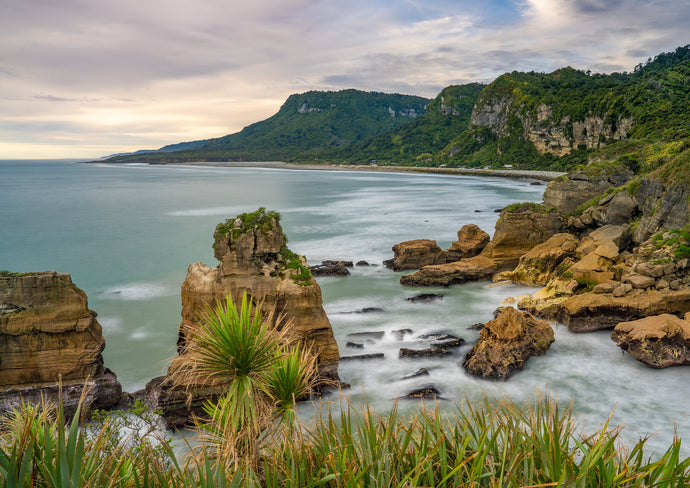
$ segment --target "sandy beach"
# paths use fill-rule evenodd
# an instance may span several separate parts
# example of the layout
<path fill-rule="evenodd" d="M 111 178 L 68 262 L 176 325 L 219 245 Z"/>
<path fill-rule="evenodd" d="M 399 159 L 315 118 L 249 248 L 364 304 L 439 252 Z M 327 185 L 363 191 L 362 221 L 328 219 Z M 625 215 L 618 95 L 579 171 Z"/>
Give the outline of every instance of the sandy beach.
<path fill-rule="evenodd" d="M 563 172 L 505 169 L 501 170 L 491 169 L 461 168 L 391 166 L 364 165 L 318 164 L 307 164 L 276 162 L 229 162 L 201 162 L 167 163 L 169 165 L 228 167 L 267 168 L 272 168 L 302 170 L 358 171 L 399 172 L 407 172 L 441 174 L 457 174 L 475 176 L 488 176 L 551 181 L 564 174 Z"/>

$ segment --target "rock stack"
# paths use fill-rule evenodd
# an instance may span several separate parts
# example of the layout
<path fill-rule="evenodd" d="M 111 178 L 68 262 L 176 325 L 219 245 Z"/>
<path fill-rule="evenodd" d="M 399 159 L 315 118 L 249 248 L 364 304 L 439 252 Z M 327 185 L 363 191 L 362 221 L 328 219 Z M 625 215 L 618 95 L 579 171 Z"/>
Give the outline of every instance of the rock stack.
<path fill-rule="evenodd" d="M 304 258 L 293 253 L 286 247 L 286 240 L 279 222 L 279 214 L 261 209 L 255 213 L 242 215 L 218 225 L 214 234 L 214 252 L 220 264 L 215 269 L 198 262 L 190 265 L 182 287 L 182 319 L 178 342 L 178 354 L 185 354 L 185 331 L 197 326 L 199 318 L 212 306 L 229 295 L 239 304 L 244 293 L 256 304 L 261 304 L 263 312 L 268 315 L 272 312 L 283 315 L 293 335 L 308 342 L 317 350 L 319 374 L 323 384 L 339 384 L 338 371 L 339 352 L 330 324 L 322 305 L 321 289 L 312 276 Z M 163 411 L 169 423 L 179 425 L 187 422 L 191 413 L 198 410 L 205 400 L 221 393 L 223 386 L 202 385 L 193 392 L 191 405 L 187 405 L 187 393 L 179 388 L 173 388 L 169 376 L 178 363 L 174 359 L 167 376 L 152 380 L 147 387 L 147 394 L 151 402 Z"/>
<path fill-rule="evenodd" d="M 107 409 L 119 403 L 122 391 L 114 373 L 104 367 L 102 354 L 105 344 L 101 327 L 96 318 L 96 313 L 88 309 L 86 294 L 73 283 L 69 274 L 47 271 L 36 273 L 3 273 L 0 277 L 0 411 L 9 409 L 23 400 L 29 403 L 36 403 L 43 397 L 55 403 L 59 400 L 60 384 L 66 414 L 71 415 L 75 411 L 83 391 L 85 391 L 85 409 L 92 408 Z"/>

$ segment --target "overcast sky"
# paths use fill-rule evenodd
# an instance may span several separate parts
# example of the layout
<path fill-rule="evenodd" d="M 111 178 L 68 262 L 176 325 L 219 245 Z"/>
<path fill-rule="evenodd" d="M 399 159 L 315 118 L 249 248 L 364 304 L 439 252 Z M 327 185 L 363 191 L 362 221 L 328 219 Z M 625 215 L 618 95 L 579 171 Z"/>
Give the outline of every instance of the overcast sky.
<path fill-rule="evenodd" d="M 0 159 L 27 158 L 98 157 L 113 153 L 226 135 L 274 114 L 290 94 L 313 90 L 337 90 L 346 88 L 420 95 L 432 98 L 445 86 L 476 81 L 487 82 L 505 72 L 516 70 L 549 72 L 567 65 L 596 72 L 628 71 L 651 56 L 690 43 L 690 0 L 117 0 L 0 0 Z"/>

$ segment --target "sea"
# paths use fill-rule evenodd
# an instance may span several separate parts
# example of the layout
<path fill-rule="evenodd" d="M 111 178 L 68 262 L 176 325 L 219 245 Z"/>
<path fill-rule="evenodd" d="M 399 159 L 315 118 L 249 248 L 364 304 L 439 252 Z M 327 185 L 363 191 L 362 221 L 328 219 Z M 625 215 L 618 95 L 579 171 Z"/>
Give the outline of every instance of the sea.
<path fill-rule="evenodd" d="M 649 435 L 648 450 L 664 451 L 675 435 L 690 439 L 690 369 L 680 367 L 657 370 L 648 368 L 619 349 L 609 337 L 610 331 L 576 334 L 553 322 L 556 340 L 546 355 L 529 359 L 524 370 L 504 382 L 488 381 L 468 375 L 460 364 L 479 333 L 470 326 L 492 319 L 494 310 L 509 298 L 531 293 L 537 289 L 518 285 L 496 286 L 486 281 L 443 288 L 410 288 L 399 285 L 401 274 L 383 267 L 381 262 L 392 257 L 392 246 L 402 241 L 423 238 L 436 240 L 440 247 L 448 248 L 462 225 L 473 223 L 492 235 L 501 208 L 513 202 L 540 201 L 545 187 L 528 179 L 358 171 L 298 170 L 252 167 L 209 167 L 90 163 L 61 160 L 0 160 L 0 268 L 16 272 L 55 270 L 71 274 L 73 282 L 87 293 L 90 308 L 96 311 L 106 340 L 104 363 L 116 373 L 126 392 L 141 389 L 154 377 L 164 374 L 175 352 L 181 309 L 180 290 L 188 265 L 198 261 L 216 267 L 211 238 L 217 223 L 260 207 L 280 212 L 289 247 L 315 265 L 324 260 L 366 261 L 370 266 L 353 266 L 350 276 L 318 278 L 341 356 L 384 352 L 385 359 L 341 362 L 339 378 L 352 386 L 341 394 L 349 400 L 383 412 L 397 402 L 405 408 L 415 409 L 419 401 L 398 400 L 413 390 L 433 386 L 440 392 L 439 407 L 453 409 L 459 402 L 508 397 L 519 403 L 546 394 L 572 406 L 584 429 L 594 429 L 611 419 L 609 425 L 625 425 L 621 438 L 629 444 Z M 450 333 L 468 342 L 451 356 L 438 359 L 399 359 L 399 348 L 422 348 L 426 344 L 420 335 Z M 441 294 L 443 298 L 418 304 L 407 299 L 421 293 Z M 360 340 L 348 335 L 360 332 L 379 332 L 380 338 Z M 422 367 L 429 375 L 404 379 Z M 360 342 L 364 349 L 351 349 L 347 342 Z M 402 338 L 393 331 L 410 329 Z M 339 402 L 332 394 L 321 401 Z M 381 311 L 361 313 L 371 307 Z"/>

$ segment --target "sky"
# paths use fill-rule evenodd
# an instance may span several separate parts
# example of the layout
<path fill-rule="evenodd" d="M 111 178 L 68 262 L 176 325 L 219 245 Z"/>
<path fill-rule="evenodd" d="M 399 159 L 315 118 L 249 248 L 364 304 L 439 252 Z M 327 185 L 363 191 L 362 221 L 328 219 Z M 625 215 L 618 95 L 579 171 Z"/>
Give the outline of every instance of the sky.
<path fill-rule="evenodd" d="M 158 148 L 166 144 L 223 136 L 275 114 L 290 94 L 314 90 L 337 90 L 349 88 L 435 97 L 446 85 L 490 81 L 501 74 L 515 70 L 549 72 L 564 66 L 598 72 L 629 71 L 649 57 L 690 43 L 690 0 L 126 0 L 0 0 L 0 159 L 45 158 L 96 158 L 119 152 Z"/>

